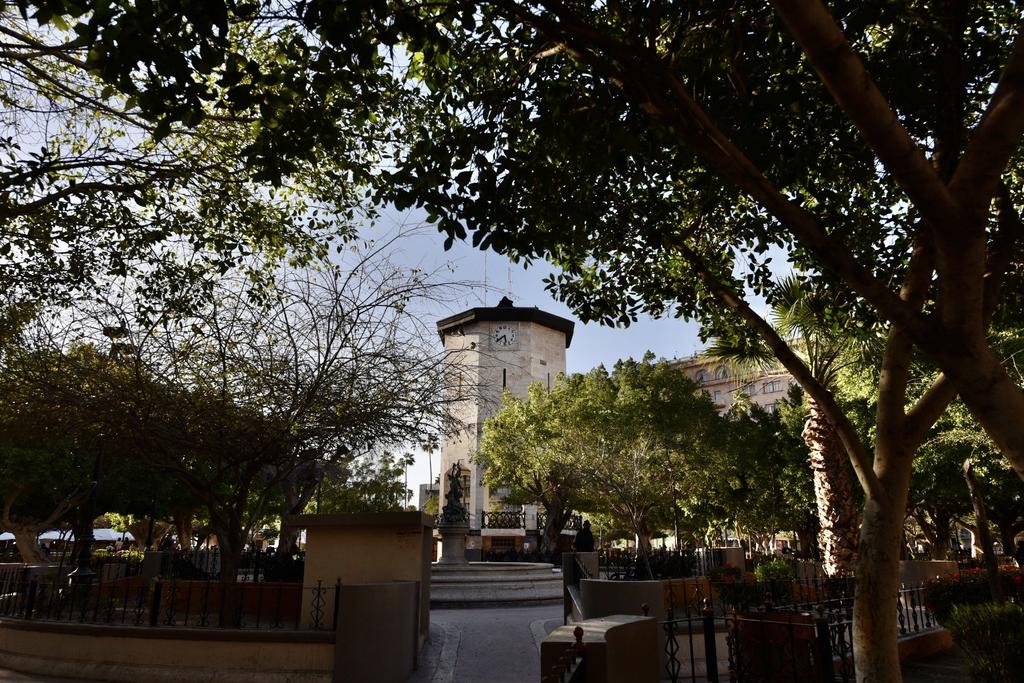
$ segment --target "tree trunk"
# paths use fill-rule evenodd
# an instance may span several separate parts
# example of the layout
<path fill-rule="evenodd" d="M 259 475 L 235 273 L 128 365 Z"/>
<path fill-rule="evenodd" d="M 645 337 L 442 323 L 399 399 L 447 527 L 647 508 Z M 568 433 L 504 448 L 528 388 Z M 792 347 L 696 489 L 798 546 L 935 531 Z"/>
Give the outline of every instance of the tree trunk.
<path fill-rule="evenodd" d="M 860 683 L 899 683 L 902 679 L 897 643 L 898 632 L 896 602 L 899 586 L 899 557 L 905 501 L 879 500 L 870 498 L 865 502 L 857 563 L 853 629 L 854 656 L 857 679 Z"/>
<path fill-rule="evenodd" d="M 1003 551 L 1005 555 L 1013 555 L 1016 547 L 1016 537 L 1020 532 L 1021 529 L 1020 524 L 1014 521 L 997 522 L 1000 536 L 1000 541 L 1003 547 Z"/>
<path fill-rule="evenodd" d="M 933 514 L 930 515 L 934 529 L 934 537 L 929 539 L 932 544 L 932 550 L 931 555 L 934 560 L 948 560 L 950 551 L 950 536 L 951 516 L 947 515 Z"/>
<path fill-rule="evenodd" d="M 796 530 L 798 541 L 800 547 L 799 551 L 800 555 L 803 559 L 814 559 L 815 552 L 813 547 L 815 543 L 815 533 L 812 527 L 805 527 Z"/>
<path fill-rule="evenodd" d="M 540 550 L 542 553 L 553 552 L 558 549 L 558 543 L 562 530 L 569 518 L 569 514 L 566 510 L 564 505 L 557 504 L 552 502 L 545 501 L 542 504 L 546 513 L 546 520 L 545 527 L 540 538 Z"/>
<path fill-rule="evenodd" d="M 15 535 L 16 546 L 23 561 L 28 564 L 42 564 L 48 562 L 38 544 L 37 539 L 38 535 L 41 530 L 35 527 L 21 527 L 15 526 L 9 530 Z"/>
<path fill-rule="evenodd" d="M 178 539 L 178 544 L 183 551 L 190 551 L 192 548 L 193 532 L 193 510 L 176 510 L 173 514 L 173 524 L 177 533 Z"/>
<path fill-rule="evenodd" d="M 300 528 L 285 522 L 287 516 L 301 514 L 316 493 L 318 481 L 307 481 L 301 485 L 290 480 L 283 483 L 284 500 L 281 511 L 281 524 L 277 547 L 283 551 L 287 551 L 297 544 L 299 538 Z"/>
<path fill-rule="evenodd" d="M 825 572 L 830 575 L 847 574 L 854 570 L 857 557 L 857 511 L 854 502 L 852 481 L 849 475 L 849 460 L 834 427 L 813 399 L 808 398 L 810 414 L 804 428 L 802 435 L 809 450 L 809 459 L 813 475 L 816 502 L 820 526 L 819 545 Z"/>
<path fill-rule="evenodd" d="M 1020 420 L 1024 412 L 1024 393 L 1009 376 L 1000 359 L 982 338 L 979 343 L 959 347 L 952 353 L 936 359 L 939 366 L 951 380 L 965 404 L 1019 476 L 1024 480 L 1024 420 Z"/>
<path fill-rule="evenodd" d="M 1005 602 L 1005 598 L 988 522 L 986 509 L 980 488 L 975 478 L 971 462 L 969 458 L 963 463 L 963 471 L 972 503 L 974 507 L 978 530 L 978 535 L 981 545 L 992 597 L 993 601 L 1000 604 Z"/>

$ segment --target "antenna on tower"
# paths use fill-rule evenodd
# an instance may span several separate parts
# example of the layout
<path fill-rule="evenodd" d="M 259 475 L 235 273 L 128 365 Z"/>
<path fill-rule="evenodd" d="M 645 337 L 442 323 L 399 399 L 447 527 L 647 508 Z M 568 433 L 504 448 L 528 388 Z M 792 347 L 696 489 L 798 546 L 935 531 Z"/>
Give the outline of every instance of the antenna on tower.
<path fill-rule="evenodd" d="M 488 293 L 488 274 L 487 251 L 485 250 L 483 251 L 484 263 L 484 290 L 482 299 L 482 303 L 486 306 L 486 302 Z"/>
<path fill-rule="evenodd" d="M 507 288 L 506 295 L 511 298 L 512 296 L 512 277 L 511 262 L 507 262 Z"/>

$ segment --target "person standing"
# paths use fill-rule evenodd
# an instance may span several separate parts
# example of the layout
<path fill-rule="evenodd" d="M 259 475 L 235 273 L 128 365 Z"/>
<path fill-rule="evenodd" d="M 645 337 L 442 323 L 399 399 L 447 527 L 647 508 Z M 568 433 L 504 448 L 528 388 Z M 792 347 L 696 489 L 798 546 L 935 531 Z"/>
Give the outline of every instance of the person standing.
<path fill-rule="evenodd" d="M 583 522 L 582 529 L 576 535 L 574 543 L 574 548 L 576 552 L 593 552 L 595 546 L 594 541 L 594 537 L 591 531 L 591 522 L 588 520 Z"/>

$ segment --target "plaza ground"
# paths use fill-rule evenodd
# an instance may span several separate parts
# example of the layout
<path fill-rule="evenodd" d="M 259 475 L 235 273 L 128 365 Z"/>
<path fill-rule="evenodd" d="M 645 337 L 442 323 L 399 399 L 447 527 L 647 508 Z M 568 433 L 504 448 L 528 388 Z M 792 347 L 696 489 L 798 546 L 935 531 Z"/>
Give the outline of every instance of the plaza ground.
<path fill-rule="evenodd" d="M 409 683 L 533 683 L 540 680 L 539 661 L 539 645 L 544 636 L 562 623 L 562 605 L 556 604 L 530 607 L 508 607 L 431 610 L 431 639 L 421 654 L 420 667 Z M 959 652 L 954 650 L 917 662 L 909 662 L 904 665 L 904 683 L 970 683 Z M 72 680 L 26 675 L 0 669 L 0 683 L 76 683 Z"/>

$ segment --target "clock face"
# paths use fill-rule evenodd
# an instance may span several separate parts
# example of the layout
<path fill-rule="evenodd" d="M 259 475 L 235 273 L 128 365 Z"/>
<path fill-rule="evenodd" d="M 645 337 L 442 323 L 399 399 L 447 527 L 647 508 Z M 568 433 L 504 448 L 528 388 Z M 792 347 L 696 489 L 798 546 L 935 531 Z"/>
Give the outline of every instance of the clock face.
<path fill-rule="evenodd" d="M 518 340 L 518 326 L 506 323 L 502 323 L 495 326 L 492 331 L 492 338 L 495 344 L 500 347 L 509 347 L 515 345 Z"/>

